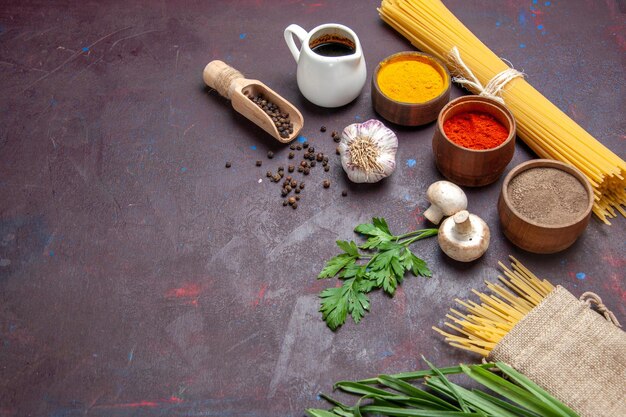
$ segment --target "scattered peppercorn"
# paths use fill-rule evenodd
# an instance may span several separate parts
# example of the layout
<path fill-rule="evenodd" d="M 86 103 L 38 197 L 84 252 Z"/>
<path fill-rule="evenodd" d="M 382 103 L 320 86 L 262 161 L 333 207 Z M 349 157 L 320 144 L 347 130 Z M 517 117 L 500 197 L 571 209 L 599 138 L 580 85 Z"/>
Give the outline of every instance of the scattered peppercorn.
<path fill-rule="evenodd" d="M 297 188 L 293 191 L 297 194 L 298 194 L 302 191 L 298 188 Z"/>
<path fill-rule="evenodd" d="M 336 155 L 340 155 L 340 151 L 339 147 L 336 147 Z"/>
<path fill-rule="evenodd" d="M 304 189 L 305 188 L 305 184 L 306 183 L 302 182 L 299 184 L 299 188 L 301 189 Z"/>
<path fill-rule="evenodd" d="M 296 198 L 292 196 L 293 197 L 289 197 L 288 199 L 288 203 L 290 204 L 294 204 L 296 202 Z"/>
<path fill-rule="evenodd" d="M 288 200 L 283 200 L 283 206 L 287 206 L 288 204 Z"/>
<path fill-rule="evenodd" d="M 305 149 L 309 147 L 309 144 L 306 140 L 302 145 L 303 148 Z"/>
<path fill-rule="evenodd" d="M 302 173 L 304 169 L 302 166 L 299 166 L 297 170 Z"/>
<path fill-rule="evenodd" d="M 322 132 L 326 132 L 327 129 L 326 126 L 321 126 L 320 131 Z"/>
<path fill-rule="evenodd" d="M 310 166 L 313 167 L 317 166 L 316 165 L 316 161 L 314 160 L 310 162 Z"/>
<path fill-rule="evenodd" d="M 302 145 L 298 144 L 297 146 L 296 144 L 296 150 L 302 150 Z"/>
<path fill-rule="evenodd" d="M 274 153 L 272 151 L 268 151 L 267 153 L 267 157 L 270 159 L 272 159 L 274 157 Z"/>
<path fill-rule="evenodd" d="M 256 166 L 258 167 L 262 166 L 262 162 L 261 160 L 257 160 L 256 162 Z"/>
<path fill-rule="evenodd" d="M 344 197 L 346 197 L 348 194 L 349 193 L 345 190 L 343 190 L 341 195 Z"/>
<path fill-rule="evenodd" d="M 294 179 L 293 178 L 290 182 L 291 187 L 295 188 L 298 185 L 296 180 Z"/>
<path fill-rule="evenodd" d="M 288 157 L 289 159 L 293 159 L 295 157 L 295 153 L 293 152 L 289 152 Z"/>
<path fill-rule="evenodd" d="M 296 195 L 298 196 L 295 196 L 296 201 L 299 201 L 300 200 L 300 196 Z"/>
<path fill-rule="evenodd" d="M 231 162 L 226 162 L 225 166 L 226 168 L 230 168 L 232 166 Z"/>
<path fill-rule="evenodd" d="M 296 203 L 295 201 L 292 205 L 292 207 L 294 210 L 297 209 L 298 205 L 297 201 Z"/>
<path fill-rule="evenodd" d="M 316 152 L 315 151 L 315 148 L 311 146 L 310 148 L 309 146 L 309 151 L 307 152 L 312 153 Z"/>
<path fill-rule="evenodd" d="M 324 171 L 327 172 L 328 172 L 330 168 L 327 164 L 325 167 L 324 165 Z"/>
<path fill-rule="evenodd" d="M 289 165 L 288 168 L 288 172 L 292 173 L 292 171 L 293 173 L 295 168 L 294 165 Z"/>
<path fill-rule="evenodd" d="M 293 142 L 290 146 L 291 151 L 292 150 L 295 150 L 296 148 L 296 146 Z"/>
<path fill-rule="evenodd" d="M 310 172 L 310 168 L 306 167 L 303 171 L 304 175 L 309 175 Z"/>
<path fill-rule="evenodd" d="M 267 171 L 266 176 L 269 178 L 273 176 L 273 173 L 271 171 Z"/>
<path fill-rule="evenodd" d="M 325 188 L 329 188 L 330 186 L 330 180 L 327 179 L 323 181 L 323 187 Z"/>

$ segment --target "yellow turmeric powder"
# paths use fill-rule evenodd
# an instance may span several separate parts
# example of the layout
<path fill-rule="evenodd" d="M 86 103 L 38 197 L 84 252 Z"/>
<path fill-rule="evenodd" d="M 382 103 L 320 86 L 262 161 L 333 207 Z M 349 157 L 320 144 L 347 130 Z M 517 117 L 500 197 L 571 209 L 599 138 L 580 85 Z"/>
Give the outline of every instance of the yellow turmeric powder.
<path fill-rule="evenodd" d="M 381 64 L 381 68 L 378 73 L 377 80 L 380 90 L 388 97 L 399 102 L 414 103 L 422 103 L 433 99 L 441 94 L 446 87 L 444 79 L 440 73 L 427 59 L 419 57 L 399 57 Z"/>

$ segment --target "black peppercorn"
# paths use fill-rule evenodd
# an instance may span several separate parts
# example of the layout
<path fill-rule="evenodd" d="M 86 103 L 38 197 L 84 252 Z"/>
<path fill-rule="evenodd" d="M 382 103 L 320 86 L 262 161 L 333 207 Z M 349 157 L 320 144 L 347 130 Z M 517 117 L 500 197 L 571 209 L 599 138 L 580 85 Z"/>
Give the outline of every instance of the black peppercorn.
<path fill-rule="evenodd" d="M 274 157 L 274 153 L 272 151 L 268 151 L 267 153 L 267 157 L 270 159 L 272 159 Z"/>
<path fill-rule="evenodd" d="M 226 162 L 225 166 L 226 168 L 230 168 L 232 166 L 231 162 Z"/>
<path fill-rule="evenodd" d="M 261 160 L 257 160 L 256 162 L 256 166 L 258 167 L 262 166 L 262 162 Z"/>
<path fill-rule="evenodd" d="M 297 146 L 296 144 L 296 150 L 302 150 L 302 145 L 298 144 Z"/>
<path fill-rule="evenodd" d="M 327 129 L 326 126 L 321 126 L 320 131 L 322 132 L 326 132 Z"/>
<path fill-rule="evenodd" d="M 323 187 L 325 188 L 329 188 L 331 183 L 330 184 L 330 180 L 327 179 L 323 181 Z"/>
<path fill-rule="evenodd" d="M 309 143 L 305 141 L 302 145 L 303 148 L 305 149 L 309 147 Z"/>
<path fill-rule="evenodd" d="M 295 169 L 294 165 L 289 165 L 288 168 L 288 172 L 294 172 L 294 168 Z"/>
<path fill-rule="evenodd" d="M 316 165 L 316 161 L 314 160 L 310 162 L 310 166 L 313 167 L 317 166 Z"/>
<path fill-rule="evenodd" d="M 303 171 L 304 175 L 309 175 L 310 172 L 310 168 L 306 167 Z"/>
<path fill-rule="evenodd" d="M 295 201 L 292 205 L 292 207 L 294 210 L 297 209 L 298 205 L 297 201 L 296 203 Z"/>
<path fill-rule="evenodd" d="M 293 152 L 289 152 L 288 157 L 289 159 L 293 159 L 295 157 L 295 153 Z"/>
<path fill-rule="evenodd" d="M 324 171 L 327 172 L 328 172 L 330 168 L 327 164 L 325 167 L 324 165 Z"/>
<path fill-rule="evenodd" d="M 296 146 L 293 142 L 290 146 L 291 151 L 292 150 L 295 150 L 296 148 Z"/>
<path fill-rule="evenodd" d="M 342 196 L 345 197 L 348 195 L 348 192 L 345 190 L 342 191 Z"/>

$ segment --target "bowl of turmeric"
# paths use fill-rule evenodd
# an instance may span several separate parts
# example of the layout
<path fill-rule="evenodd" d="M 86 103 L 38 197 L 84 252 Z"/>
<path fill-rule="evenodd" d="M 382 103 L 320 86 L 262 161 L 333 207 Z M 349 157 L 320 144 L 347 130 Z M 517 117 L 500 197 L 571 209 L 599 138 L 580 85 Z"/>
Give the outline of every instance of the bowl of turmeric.
<path fill-rule="evenodd" d="M 398 125 L 411 126 L 419 126 L 435 121 L 440 111 L 449 100 L 451 80 L 448 70 L 439 60 L 430 55 L 413 51 L 406 51 L 391 55 L 379 63 L 372 77 L 372 103 L 375 111 L 387 120 Z"/>
<path fill-rule="evenodd" d="M 513 157 L 515 147 L 516 125 L 514 117 L 505 105 L 491 98 L 473 95 L 459 97 L 449 102 L 439 114 L 432 142 L 433 153 L 436 166 L 443 176 L 457 185 L 476 187 L 490 184 L 498 180 Z"/>

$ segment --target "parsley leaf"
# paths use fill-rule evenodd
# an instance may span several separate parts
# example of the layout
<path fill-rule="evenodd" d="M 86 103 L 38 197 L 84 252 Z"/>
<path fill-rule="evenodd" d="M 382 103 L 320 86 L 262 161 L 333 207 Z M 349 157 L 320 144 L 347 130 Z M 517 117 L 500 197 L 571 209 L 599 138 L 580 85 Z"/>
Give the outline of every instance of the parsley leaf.
<path fill-rule="evenodd" d="M 344 252 L 327 261 L 317 278 L 331 278 L 336 276 L 344 283 L 338 287 L 327 288 L 320 293 L 322 317 L 333 331 L 343 325 L 349 313 L 355 323 L 359 323 L 369 309 L 370 303 L 367 293 L 375 289 L 381 289 L 392 297 L 398 285 L 402 283 L 406 271 L 410 271 L 413 275 L 429 277 L 432 275 L 425 262 L 410 251 L 409 246 L 416 241 L 437 235 L 438 229 L 423 229 L 396 236 L 392 234 L 384 218 L 373 218 L 371 223 L 361 224 L 355 227 L 354 231 L 365 237 L 367 241 L 359 246 L 353 241 L 336 241 L 337 246 Z"/>
<path fill-rule="evenodd" d="M 345 322 L 348 313 L 350 313 L 354 321 L 358 324 L 369 308 L 369 299 L 365 293 L 360 290 L 358 278 L 351 278 L 344 281 L 341 287 L 328 288 L 322 291 L 320 295 L 322 299 L 321 310 L 323 318 L 331 329 L 335 330 Z"/>

